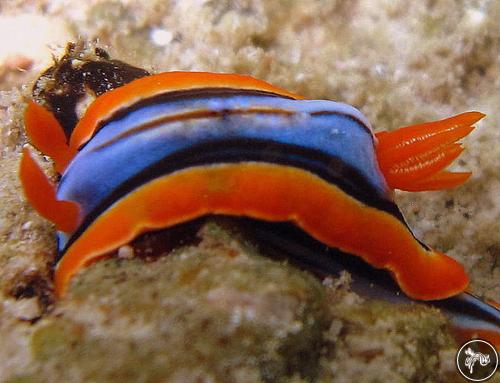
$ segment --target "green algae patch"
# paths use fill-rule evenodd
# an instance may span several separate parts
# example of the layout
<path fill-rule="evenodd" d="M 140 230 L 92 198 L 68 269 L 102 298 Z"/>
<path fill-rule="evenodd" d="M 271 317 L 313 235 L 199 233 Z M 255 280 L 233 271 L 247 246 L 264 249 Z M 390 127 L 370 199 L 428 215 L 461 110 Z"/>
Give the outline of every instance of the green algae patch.
<path fill-rule="evenodd" d="M 8 379 L 3 383 L 37 383 L 39 382 L 39 378 L 34 375 L 24 375 L 20 376 L 16 376 Z"/>
<path fill-rule="evenodd" d="M 83 334 L 81 326 L 80 327 L 71 322 L 59 321 L 55 323 L 49 323 L 46 325 L 39 328 L 32 336 L 31 346 L 33 354 L 35 358 L 43 361 L 47 361 L 67 352 L 78 345 L 81 342 Z"/>
<path fill-rule="evenodd" d="M 161 362 L 162 350 L 158 350 L 153 354 L 150 346 L 139 353 L 133 353 L 134 349 L 145 346 L 131 339 L 93 336 L 89 333 L 91 329 L 67 320 L 56 320 L 38 330 L 32 337 L 32 350 L 35 360 L 40 362 L 39 369 L 36 375 L 43 377 L 42 381 L 80 381 L 85 382 L 126 381 L 147 382 L 155 376 L 164 376 L 169 366 Z M 163 354 L 168 351 L 164 349 Z"/>

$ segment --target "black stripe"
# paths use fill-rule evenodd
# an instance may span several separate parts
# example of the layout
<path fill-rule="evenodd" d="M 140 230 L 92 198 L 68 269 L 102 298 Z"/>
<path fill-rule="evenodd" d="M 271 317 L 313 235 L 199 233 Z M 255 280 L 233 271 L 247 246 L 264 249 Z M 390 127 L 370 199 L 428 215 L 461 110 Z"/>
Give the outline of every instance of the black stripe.
<path fill-rule="evenodd" d="M 128 114 L 146 106 L 150 106 L 154 104 L 164 103 L 188 99 L 192 100 L 215 97 L 220 98 L 228 98 L 236 96 L 250 96 L 273 97 L 293 100 L 294 98 L 276 93 L 261 90 L 226 88 L 197 88 L 173 91 L 169 91 L 140 100 L 137 102 L 118 110 L 103 120 L 99 122 L 94 131 L 91 138 L 78 148 L 80 151 L 98 133 L 103 126 L 112 121 L 123 117 Z"/>
<path fill-rule="evenodd" d="M 293 145 L 279 143 L 268 140 L 244 139 L 206 142 L 172 154 L 168 155 L 127 180 L 119 186 L 92 211 L 88 215 L 69 240 L 59 259 L 79 236 L 106 210 L 114 203 L 135 189 L 155 179 L 180 170 L 196 166 L 253 161 L 292 166 L 306 170 L 339 187 L 342 191 L 367 205 L 389 213 L 406 225 L 404 219 L 395 203 L 378 194 L 376 189 L 355 169 L 348 165 L 341 159 L 316 150 Z"/>
<path fill-rule="evenodd" d="M 455 296 L 443 300 L 428 302 L 431 304 L 447 311 L 464 315 L 474 319 L 474 320 L 486 322 L 493 325 L 496 329 L 496 331 L 500 331 L 500 310 L 497 308 L 481 300 L 477 297 L 467 292 L 465 292 Z"/>
<path fill-rule="evenodd" d="M 349 119 L 353 121 L 362 127 L 367 131 L 369 135 L 373 137 L 373 134 L 372 129 L 368 126 L 361 120 L 357 118 L 350 114 L 341 112 L 339 111 L 316 111 L 309 114 L 313 117 L 318 116 L 338 116 L 343 117 Z"/>

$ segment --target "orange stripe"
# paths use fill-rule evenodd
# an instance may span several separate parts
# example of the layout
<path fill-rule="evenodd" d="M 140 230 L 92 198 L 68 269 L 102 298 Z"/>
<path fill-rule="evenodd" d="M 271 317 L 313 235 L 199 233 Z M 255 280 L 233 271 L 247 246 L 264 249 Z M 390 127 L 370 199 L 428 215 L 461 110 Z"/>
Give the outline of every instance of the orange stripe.
<path fill-rule="evenodd" d="M 40 215 L 53 222 L 59 230 L 66 232 L 72 232 L 77 228 L 79 221 L 79 205 L 73 201 L 58 200 L 56 197 L 56 190 L 55 186 L 48 178 L 32 157 L 30 151 L 24 147 L 19 170 L 21 183 L 25 195 L 32 207 L 36 209 Z"/>
<path fill-rule="evenodd" d="M 372 265 L 392 270 L 400 286 L 410 297 L 418 299 L 439 299 L 454 295 L 465 289 L 468 279 L 461 265 L 444 254 L 423 249 L 401 222 L 392 215 L 364 205 L 327 182 L 307 171 L 291 167 L 270 164 L 249 162 L 247 163 L 216 165 L 192 168 L 159 178 L 143 186 L 116 203 L 95 221 L 68 250 L 58 265 L 55 275 L 56 292 L 60 296 L 64 294 L 70 279 L 74 274 L 97 258 L 118 248 L 146 230 L 169 227 L 208 214 L 240 215 L 271 221 L 293 221 L 311 235 L 326 244 L 360 256 Z"/>
<path fill-rule="evenodd" d="M 75 150 L 89 140 L 100 123 L 107 119 L 119 110 L 127 107 L 141 100 L 167 92 L 200 88 L 229 88 L 266 91 L 300 100 L 301 97 L 285 90 L 274 86 L 268 83 L 246 75 L 199 72 L 166 72 L 137 79 L 123 86 L 108 92 L 96 99 L 89 107 L 84 116 L 75 127 L 70 140 L 70 147 Z"/>
<path fill-rule="evenodd" d="M 65 134 L 61 126 L 52 113 L 47 110 L 33 101 L 30 101 L 25 112 L 24 120 L 25 124 L 26 132 L 29 137 L 32 144 L 46 155 L 50 156 L 55 163 L 56 172 L 62 174 L 66 167 L 76 154 L 76 151 L 69 148 Z"/>

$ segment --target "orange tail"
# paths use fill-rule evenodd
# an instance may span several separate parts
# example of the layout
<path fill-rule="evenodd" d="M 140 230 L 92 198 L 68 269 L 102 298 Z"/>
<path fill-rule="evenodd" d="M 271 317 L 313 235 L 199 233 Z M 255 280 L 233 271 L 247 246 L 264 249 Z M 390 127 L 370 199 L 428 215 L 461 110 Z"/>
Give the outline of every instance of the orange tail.
<path fill-rule="evenodd" d="M 467 112 L 447 119 L 401 128 L 391 132 L 384 131 L 375 134 L 379 140 L 376 149 L 379 166 L 390 188 L 411 191 L 440 190 L 457 186 L 465 182 L 470 176 L 471 172 L 451 172 L 443 171 L 452 161 L 458 157 L 463 150 L 462 145 L 454 143 L 469 134 L 473 129 L 473 124 L 482 119 L 485 115 L 478 112 Z"/>
<path fill-rule="evenodd" d="M 50 181 L 32 157 L 29 150 L 24 148 L 20 166 L 20 177 L 24 192 L 31 205 L 44 217 L 53 222 L 59 230 L 66 232 L 72 232 L 76 229 L 79 218 L 79 205 L 70 201 L 61 201 L 56 199 L 56 194 L 55 187 Z"/>
<path fill-rule="evenodd" d="M 69 148 L 66 137 L 62 128 L 58 122 L 52 114 L 44 108 L 32 101 L 30 101 L 25 113 L 25 121 L 26 131 L 31 143 L 39 150 L 53 159 L 55 163 L 55 168 L 58 173 L 62 173 L 76 153 L 75 151 Z"/>

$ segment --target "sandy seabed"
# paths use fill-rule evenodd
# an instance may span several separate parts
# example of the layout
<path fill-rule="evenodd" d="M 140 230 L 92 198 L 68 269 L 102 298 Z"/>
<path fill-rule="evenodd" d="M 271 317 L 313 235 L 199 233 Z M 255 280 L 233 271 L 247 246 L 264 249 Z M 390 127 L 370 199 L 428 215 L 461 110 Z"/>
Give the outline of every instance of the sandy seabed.
<path fill-rule="evenodd" d="M 10 382 L 235 382 L 448 382 L 460 379 L 453 368 L 456 346 L 446 330 L 446 320 L 437 311 L 421 306 L 404 308 L 364 301 L 348 290 L 348 277 L 320 281 L 306 273 L 263 257 L 216 222 L 207 224 L 200 234 L 202 241 L 149 264 L 136 260 L 111 260 L 94 265 L 79 275 L 68 297 L 54 305 L 51 294 L 50 263 L 55 255 L 54 229 L 28 206 L 22 195 L 17 174 L 20 150 L 26 142 L 21 117 L 34 80 L 51 62 L 51 55 L 61 55 L 68 40 L 96 41 L 114 57 L 152 71 L 191 70 L 246 73 L 310 98 L 327 98 L 355 105 L 368 117 L 376 131 L 442 118 L 473 109 L 488 115 L 465 141 L 466 150 L 452 169 L 473 171 L 473 177 L 464 185 L 451 191 L 420 193 L 397 193 L 398 203 L 419 239 L 463 262 L 471 277 L 471 291 L 487 299 L 500 301 L 500 181 L 499 164 L 500 88 L 500 1 L 433 0 L 416 2 L 375 0 L 333 1 L 197 1 L 34 1 L 1 1 L 0 6 L 0 32 L 3 37 L 0 54 L 0 247 L 0 381 Z M 220 257 L 237 250 L 239 257 Z"/>

